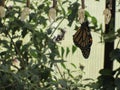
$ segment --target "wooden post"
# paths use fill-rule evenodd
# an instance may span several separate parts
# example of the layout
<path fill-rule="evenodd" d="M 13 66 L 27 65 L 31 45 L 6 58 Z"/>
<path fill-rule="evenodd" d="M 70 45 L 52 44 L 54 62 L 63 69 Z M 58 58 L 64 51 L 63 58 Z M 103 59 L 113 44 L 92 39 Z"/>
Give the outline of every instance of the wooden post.
<path fill-rule="evenodd" d="M 111 61 L 109 56 L 111 51 L 114 49 L 114 41 L 112 42 L 105 42 L 105 46 L 104 57 L 104 67 L 105 69 L 109 69 L 112 70 L 113 68 L 113 61 Z M 112 4 L 111 15 L 112 13 L 111 19 L 108 25 L 107 23 L 105 26 L 105 34 L 107 34 L 112 31 L 114 35 L 115 29 L 115 4 L 116 0 L 112 0 Z M 108 7 L 108 3 L 106 3 L 106 9 Z M 108 0 L 105 1 L 107 2 Z M 111 28 L 111 26 L 112 26 L 112 27 Z"/>
<path fill-rule="evenodd" d="M 112 42 L 105 42 L 104 57 L 104 70 L 107 70 L 105 69 L 112 71 L 113 71 L 113 61 L 111 61 L 110 56 L 111 51 L 115 50 L 114 49 L 114 41 Z M 111 5 L 111 13 L 112 17 L 111 15 L 111 19 L 108 25 L 107 23 L 105 26 L 105 34 L 107 34 L 112 31 L 114 35 L 115 29 L 115 12 L 116 0 L 113 0 L 109 1 L 111 0 L 106 0 L 106 8 L 109 8 L 109 5 L 107 5 L 111 3 L 110 7 Z M 107 75 L 104 75 L 103 78 L 103 90 L 115 90 L 114 83 L 114 79 L 112 75 L 111 76 Z M 111 84 L 111 85 L 114 87 L 110 89 L 109 87 L 108 89 L 109 86 L 108 87 L 106 86 Z"/>

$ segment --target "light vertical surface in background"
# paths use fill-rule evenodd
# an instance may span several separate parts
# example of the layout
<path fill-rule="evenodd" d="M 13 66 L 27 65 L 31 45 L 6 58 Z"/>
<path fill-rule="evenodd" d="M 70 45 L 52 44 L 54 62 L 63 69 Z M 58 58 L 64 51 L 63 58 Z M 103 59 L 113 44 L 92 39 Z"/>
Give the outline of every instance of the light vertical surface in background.
<path fill-rule="evenodd" d="M 85 71 L 84 78 L 91 78 L 96 79 L 99 75 L 99 70 L 103 68 L 104 56 L 104 43 L 100 43 L 100 34 L 96 33 L 92 31 L 93 43 L 91 47 L 91 51 L 90 55 L 88 59 L 84 59 L 82 55 L 81 50 L 78 48 L 76 52 L 73 54 L 69 55 L 67 59 L 67 63 L 66 63 L 68 68 L 71 70 L 74 68 L 70 65 L 70 63 L 74 63 L 75 65 L 79 67 L 79 64 L 83 64 L 81 65 L 85 66 L 84 73 Z M 85 0 L 86 2 L 85 1 L 86 8 L 85 8 L 90 14 L 91 15 L 96 17 L 98 21 L 98 25 L 102 24 L 103 28 L 104 31 L 104 18 L 103 11 L 105 8 L 105 0 L 96 1 L 94 0 Z M 68 28 L 66 25 L 67 29 L 66 27 L 66 32 L 67 32 L 64 40 L 62 43 L 63 46 L 66 47 L 72 48 L 72 45 L 74 45 L 73 40 L 73 34 L 76 32 L 73 27 Z M 116 29 L 120 28 L 118 24 L 120 20 L 120 12 L 117 12 L 116 15 Z M 116 62 L 114 64 L 114 69 L 117 65 L 118 66 Z M 66 26 L 64 26 L 65 24 L 63 23 L 64 28 Z"/>

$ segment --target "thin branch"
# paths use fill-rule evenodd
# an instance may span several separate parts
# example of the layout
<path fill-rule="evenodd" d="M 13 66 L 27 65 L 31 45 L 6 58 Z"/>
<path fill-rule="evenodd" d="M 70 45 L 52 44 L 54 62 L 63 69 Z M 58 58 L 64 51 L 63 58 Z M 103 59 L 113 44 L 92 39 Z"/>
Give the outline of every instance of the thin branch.
<path fill-rule="evenodd" d="M 19 56 L 19 58 L 21 58 L 21 54 L 20 53 L 13 40 L 9 33 L 8 32 L 8 36 L 11 40 L 11 41 L 15 48 Z"/>
<path fill-rule="evenodd" d="M 56 8 L 57 4 L 57 0 L 53 0 L 53 8 Z"/>
<path fill-rule="evenodd" d="M 0 5 L 4 7 L 5 3 L 5 0 L 2 0 L 0 4 Z"/>
<path fill-rule="evenodd" d="M 62 72 L 60 70 L 57 64 L 55 64 L 56 68 L 57 68 L 59 73 L 61 77 L 62 79 L 63 77 Z"/>
<path fill-rule="evenodd" d="M 27 0 L 26 5 L 28 7 L 30 7 L 30 0 Z"/>
<path fill-rule="evenodd" d="M 85 6 L 85 0 L 81 0 L 82 7 L 84 10 Z"/>
<path fill-rule="evenodd" d="M 65 18 L 66 17 L 62 18 L 62 19 L 55 28 L 50 37 L 52 37 L 55 32 L 62 22 Z"/>

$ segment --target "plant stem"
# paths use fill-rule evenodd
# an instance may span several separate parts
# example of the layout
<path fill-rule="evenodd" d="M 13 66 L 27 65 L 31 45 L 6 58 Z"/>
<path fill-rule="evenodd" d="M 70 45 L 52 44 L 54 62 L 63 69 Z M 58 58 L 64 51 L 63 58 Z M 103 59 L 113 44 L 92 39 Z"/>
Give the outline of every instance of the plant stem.
<path fill-rule="evenodd" d="M 83 10 L 85 7 L 85 3 L 84 2 L 86 1 L 82 0 L 81 1 L 82 6 Z"/>
<path fill-rule="evenodd" d="M 26 5 L 28 7 L 30 7 L 30 0 L 27 0 Z"/>
<path fill-rule="evenodd" d="M 55 64 L 56 68 L 57 68 L 59 73 L 61 77 L 62 79 L 63 77 L 62 72 L 60 70 L 57 64 Z"/>
<path fill-rule="evenodd" d="M 65 18 L 66 17 L 62 18 L 62 19 L 55 28 L 50 37 L 52 37 L 55 32 L 62 22 Z"/>
<path fill-rule="evenodd" d="M 18 54 L 19 58 L 23 64 L 23 62 L 21 59 L 21 55 L 20 52 L 16 46 L 12 38 L 8 32 L 8 36 L 11 40 L 11 41 L 15 48 Z"/>

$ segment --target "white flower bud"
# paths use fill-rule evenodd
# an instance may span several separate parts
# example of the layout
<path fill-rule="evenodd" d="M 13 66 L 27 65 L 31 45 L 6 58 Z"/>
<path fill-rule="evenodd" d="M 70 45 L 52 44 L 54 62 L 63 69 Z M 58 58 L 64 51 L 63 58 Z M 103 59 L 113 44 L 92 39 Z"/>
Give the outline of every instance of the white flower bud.
<path fill-rule="evenodd" d="M 6 17 L 5 16 L 5 8 L 2 6 L 0 6 L 0 18 Z"/>
<path fill-rule="evenodd" d="M 78 18 L 80 23 L 83 23 L 85 18 L 85 10 L 81 8 L 81 9 L 78 10 Z"/>
<path fill-rule="evenodd" d="M 49 19 L 50 21 L 54 21 L 56 18 L 56 9 L 54 8 L 50 8 L 49 13 Z"/>
<path fill-rule="evenodd" d="M 23 21 L 24 21 L 26 17 L 30 14 L 30 11 L 28 7 L 25 7 L 21 14 L 20 20 Z"/>
<path fill-rule="evenodd" d="M 109 9 L 105 9 L 103 12 L 103 13 L 105 16 L 105 24 L 108 24 L 110 22 L 111 18 L 111 11 Z"/>

